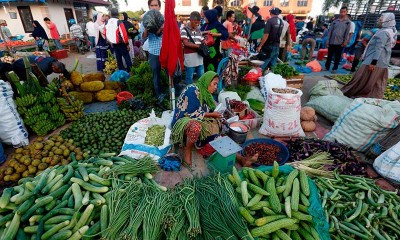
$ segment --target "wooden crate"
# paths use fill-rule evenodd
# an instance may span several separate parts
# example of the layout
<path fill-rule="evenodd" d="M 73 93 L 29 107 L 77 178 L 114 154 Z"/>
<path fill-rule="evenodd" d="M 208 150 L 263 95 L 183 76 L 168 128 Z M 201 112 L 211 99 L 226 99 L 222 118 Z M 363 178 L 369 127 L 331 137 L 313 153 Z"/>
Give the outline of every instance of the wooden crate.
<path fill-rule="evenodd" d="M 304 74 L 301 74 L 297 76 L 293 76 L 290 78 L 286 78 L 287 82 L 287 87 L 295 88 L 300 89 L 304 88 L 303 87 L 304 78 Z"/>

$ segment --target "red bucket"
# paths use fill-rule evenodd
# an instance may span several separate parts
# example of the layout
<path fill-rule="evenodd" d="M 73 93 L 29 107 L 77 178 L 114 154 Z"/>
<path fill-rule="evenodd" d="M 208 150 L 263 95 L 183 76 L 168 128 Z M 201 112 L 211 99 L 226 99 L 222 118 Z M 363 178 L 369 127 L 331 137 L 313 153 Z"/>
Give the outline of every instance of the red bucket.
<path fill-rule="evenodd" d="M 134 97 L 130 92 L 126 91 L 123 91 L 117 94 L 117 104 L 119 105 L 122 101 L 132 99 Z"/>

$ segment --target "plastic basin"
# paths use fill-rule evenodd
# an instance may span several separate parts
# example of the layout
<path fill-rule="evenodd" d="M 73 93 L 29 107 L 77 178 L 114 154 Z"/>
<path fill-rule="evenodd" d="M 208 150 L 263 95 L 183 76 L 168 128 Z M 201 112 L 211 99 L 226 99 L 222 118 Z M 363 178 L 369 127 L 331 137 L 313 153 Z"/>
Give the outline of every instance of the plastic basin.
<path fill-rule="evenodd" d="M 134 97 L 130 92 L 126 91 L 123 91 L 117 94 L 117 104 L 119 105 L 122 101 L 127 100 L 129 100 L 133 98 Z"/>
<path fill-rule="evenodd" d="M 249 140 L 242 144 L 242 146 L 243 150 L 241 152 L 242 156 L 245 156 L 244 149 L 245 151 L 245 147 L 254 143 L 263 143 L 275 145 L 279 147 L 281 151 L 280 152 L 278 155 L 277 159 L 274 160 L 277 161 L 279 165 L 283 165 L 288 161 L 289 157 L 289 151 L 286 146 L 279 142 L 272 139 L 266 138 L 259 138 L 257 139 L 253 139 Z M 255 166 L 258 166 L 263 165 L 263 164 L 254 163 Z"/>

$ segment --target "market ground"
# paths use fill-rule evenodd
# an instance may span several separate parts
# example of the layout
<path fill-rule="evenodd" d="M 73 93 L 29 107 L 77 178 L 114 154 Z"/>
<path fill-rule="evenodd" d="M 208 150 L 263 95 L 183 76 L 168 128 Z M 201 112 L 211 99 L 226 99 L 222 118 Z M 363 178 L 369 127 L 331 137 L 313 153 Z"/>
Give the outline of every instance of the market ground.
<path fill-rule="evenodd" d="M 159 183 L 165 186 L 173 186 L 180 182 L 184 178 L 196 176 L 199 177 L 207 175 L 210 173 L 207 163 L 200 154 L 194 151 L 192 155 L 193 161 L 192 169 L 182 168 L 181 172 L 172 172 L 160 171 L 155 177 Z M 89 52 L 84 55 L 73 53 L 69 53 L 69 57 L 61 60 L 65 64 L 67 69 L 70 70 L 74 64 L 75 60 L 79 60 L 78 70 L 84 74 L 96 71 L 96 61 L 94 52 Z M 303 86 L 302 105 L 303 105 L 309 100 L 309 90 L 319 81 L 328 79 L 324 75 L 330 72 L 321 72 L 316 74 L 305 74 Z M 311 137 L 315 137 L 322 138 L 330 129 L 332 125 L 329 121 L 321 117 L 318 118 L 317 129 L 314 133 L 308 135 Z M 116 108 L 116 102 L 102 103 L 98 103 L 87 105 L 85 107 L 85 113 L 111 110 Z M 258 134 L 258 129 L 256 129 L 249 133 L 247 137 L 249 139 L 266 137 Z M 11 147 L 5 147 L 6 153 L 9 156 L 13 151 Z M 52 74 L 47 77 L 50 80 L 57 76 L 56 74 Z M 67 126 L 63 126 L 49 135 L 56 133 Z M 35 136 L 30 136 L 31 141 L 35 139 Z M 175 149 L 175 152 L 180 153 L 179 149 Z"/>

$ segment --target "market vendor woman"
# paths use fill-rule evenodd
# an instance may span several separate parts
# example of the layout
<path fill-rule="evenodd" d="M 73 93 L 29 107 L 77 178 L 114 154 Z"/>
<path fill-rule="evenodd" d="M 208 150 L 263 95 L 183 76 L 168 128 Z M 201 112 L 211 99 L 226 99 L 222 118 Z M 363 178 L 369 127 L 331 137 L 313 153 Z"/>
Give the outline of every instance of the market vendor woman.
<path fill-rule="evenodd" d="M 208 142 L 213 140 L 219 136 L 221 128 L 221 121 L 222 115 L 218 112 L 214 112 L 216 105 L 214 100 L 212 94 L 216 92 L 218 87 L 219 78 L 218 74 L 212 71 L 208 71 L 194 84 L 188 85 L 179 98 L 174 112 L 172 124 L 173 128 L 172 132 L 174 143 L 179 143 L 184 145 L 184 160 L 190 167 L 192 163 L 191 152 L 194 146 L 199 147 L 203 146 Z M 240 155 L 237 155 L 238 161 L 242 163 L 243 165 L 248 166 L 257 160 L 257 155 L 250 159 L 251 158 L 245 158 Z"/>
<path fill-rule="evenodd" d="M 66 69 L 64 64 L 56 59 L 51 57 L 35 56 L 28 56 L 28 59 L 31 64 L 35 64 L 38 66 L 45 76 L 49 75 L 54 72 L 55 73 L 61 73 L 63 74 L 65 78 L 69 79 L 70 78 L 70 74 Z M 21 81 L 27 80 L 24 62 L 22 58 L 17 60 L 13 63 L 13 71 L 17 74 Z M 33 69 L 32 71 L 38 78 L 40 73 L 36 73 Z"/>

